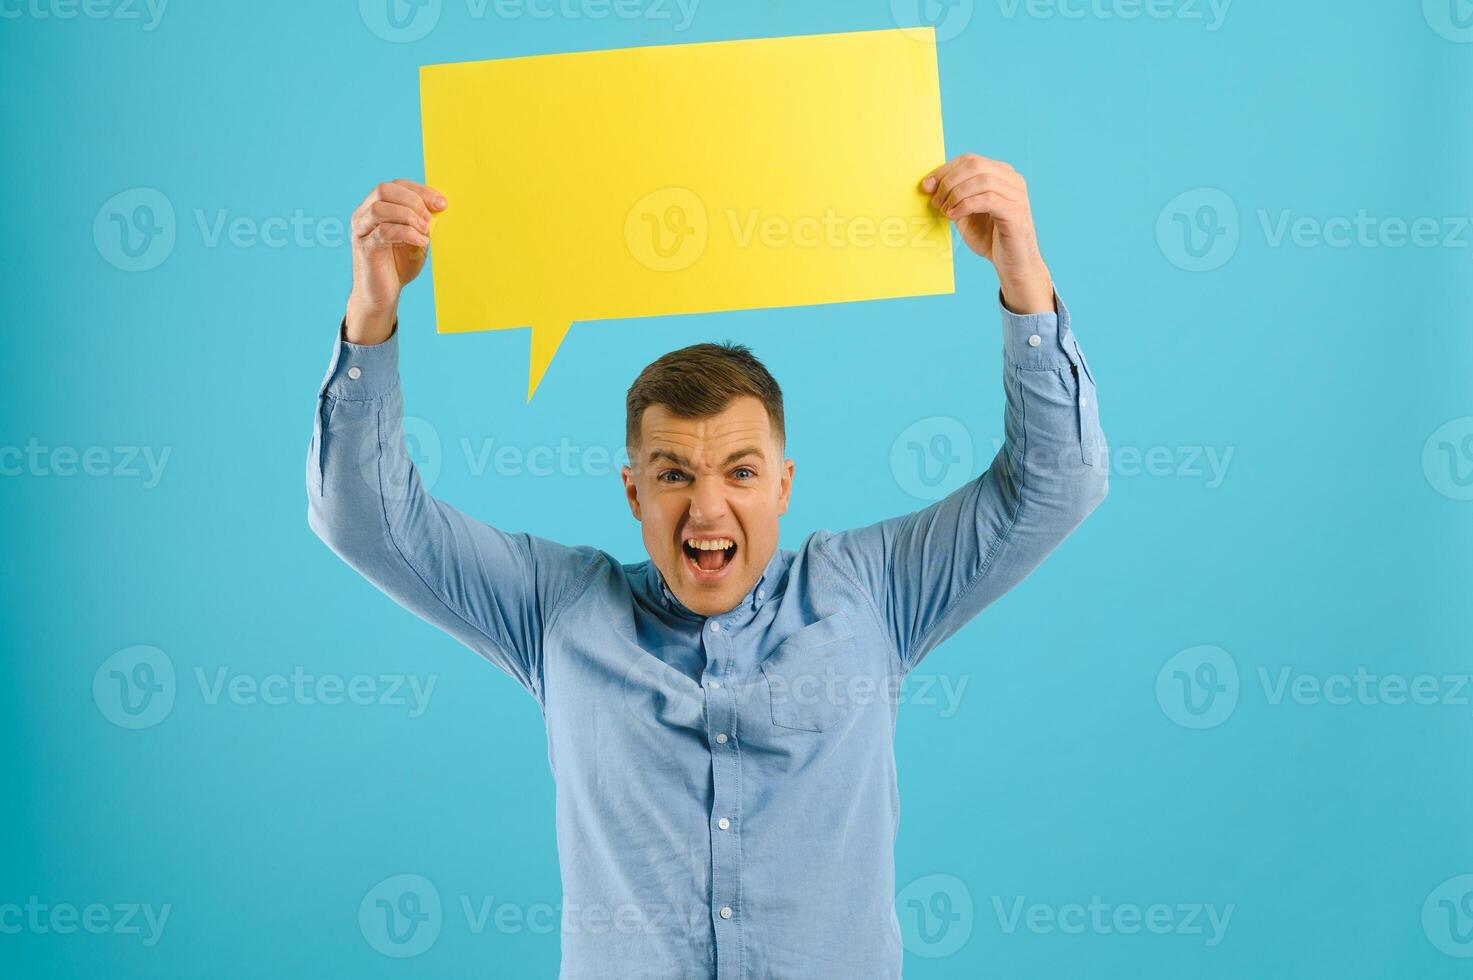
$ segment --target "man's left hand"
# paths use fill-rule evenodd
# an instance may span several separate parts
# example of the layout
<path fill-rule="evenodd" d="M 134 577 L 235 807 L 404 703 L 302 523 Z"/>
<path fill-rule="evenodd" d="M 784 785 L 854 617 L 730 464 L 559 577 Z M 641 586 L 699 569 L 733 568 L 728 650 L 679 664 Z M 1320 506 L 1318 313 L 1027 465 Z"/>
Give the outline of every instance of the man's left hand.
<path fill-rule="evenodd" d="M 1006 306 L 1017 314 L 1055 312 L 1051 276 L 1039 250 L 1024 179 L 1011 165 L 967 152 L 930 172 L 923 180 L 920 188 L 931 195 L 931 204 L 955 224 L 962 238 L 971 250 L 994 263 Z"/>

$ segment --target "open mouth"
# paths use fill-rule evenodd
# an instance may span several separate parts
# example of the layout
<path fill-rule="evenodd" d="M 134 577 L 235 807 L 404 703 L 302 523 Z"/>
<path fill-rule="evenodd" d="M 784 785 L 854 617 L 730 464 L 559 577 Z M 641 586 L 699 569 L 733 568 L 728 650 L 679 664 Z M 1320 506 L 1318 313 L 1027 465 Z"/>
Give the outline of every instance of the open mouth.
<path fill-rule="evenodd" d="M 683 543 L 683 551 L 689 568 L 697 579 L 709 579 L 719 577 L 729 566 L 735 555 L 737 547 L 735 541 L 729 538 L 715 537 L 713 538 L 687 538 Z"/>

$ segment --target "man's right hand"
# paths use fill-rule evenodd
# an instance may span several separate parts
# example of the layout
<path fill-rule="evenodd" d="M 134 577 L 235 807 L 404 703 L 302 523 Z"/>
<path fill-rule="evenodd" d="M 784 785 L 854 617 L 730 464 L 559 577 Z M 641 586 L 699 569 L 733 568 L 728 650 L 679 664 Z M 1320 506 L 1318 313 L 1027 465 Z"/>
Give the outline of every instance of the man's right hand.
<path fill-rule="evenodd" d="M 397 320 L 397 304 L 402 287 L 414 279 L 423 268 L 427 253 L 430 216 L 448 206 L 444 197 L 434 189 L 402 178 L 376 187 L 352 215 L 353 285 L 346 311 L 346 339 L 354 344 L 373 345 L 386 341 L 392 333 Z"/>

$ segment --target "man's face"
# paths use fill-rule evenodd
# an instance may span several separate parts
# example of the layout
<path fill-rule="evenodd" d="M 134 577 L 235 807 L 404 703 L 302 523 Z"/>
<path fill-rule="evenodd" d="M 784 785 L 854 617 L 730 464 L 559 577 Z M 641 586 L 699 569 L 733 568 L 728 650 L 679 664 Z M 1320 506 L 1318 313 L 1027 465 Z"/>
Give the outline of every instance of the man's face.
<path fill-rule="evenodd" d="M 794 466 L 786 459 L 761 400 L 750 395 L 733 399 L 718 415 L 701 418 L 681 418 L 659 404 L 647 407 L 641 419 L 639 444 L 631 449 L 631 464 L 621 471 L 633 517 L 641 522 L 644 545 L 672 592 L 686 607 L 701 615 L 717 615 L 731 610 L 752 589 L 778 546 L 778 518 L 787 510 Z"/>

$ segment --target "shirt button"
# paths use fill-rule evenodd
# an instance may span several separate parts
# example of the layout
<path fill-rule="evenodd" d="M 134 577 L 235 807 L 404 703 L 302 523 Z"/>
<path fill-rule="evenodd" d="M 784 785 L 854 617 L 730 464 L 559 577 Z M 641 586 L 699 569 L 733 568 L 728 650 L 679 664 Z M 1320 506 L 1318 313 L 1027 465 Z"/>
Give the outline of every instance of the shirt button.
<path fill-rule="evenodd" d="M 1088 401 L 1086 397 L 1080 396 L 1079 403 L 1080 407 L 1087 407 Z"/>
<path fill-rule="evenodd" d="M 765 598 L 765 592 L 763 589 L 759 588 L 756 593 L 757 600 L 761 600 Z"/>
<path fill-rule="evenodd" d="M 348 368 L 347 377 L 353 380 L 358 380 L 361 376 L 362 373 L 360 368 L 356 366 Z"/>
<path fill-rule="evenodd" d="M 725 744 L 728 740 L 728 736 L 725 732 L 716 734 L 715 740 L 719 744 Z"/>
<path fill-rule="evenodd" d="M 722 817 L 718 821 L 718 828 L 724 831 L 729 829 L 730 825 L 730 819 Z"/>
<path fill-rule="evenodd" d="M 1028 341 L 1029 346 L 1036 348 L 1041 345 L 1041 338 L 1039 335 L 1036 334 L 1029 336 Z"/>
<path fill-rule="evenodd" d="M 720 918 L 729 919 L 732 917 L 732 909 L 728 906 L 723 906 L 719 911 Z"/>
<path fill-rule="evenodd" d="M 715 620 L 711 620 L 709 628 L 712 633 L 719 632 L 721 628 L 721 624 Z"/>
<path fill-rule="evenodd" d="M 708 688 L 712 690 L 716 690 L 720 688 L 720 682 L 713 680 L 708 682 Z"/>

